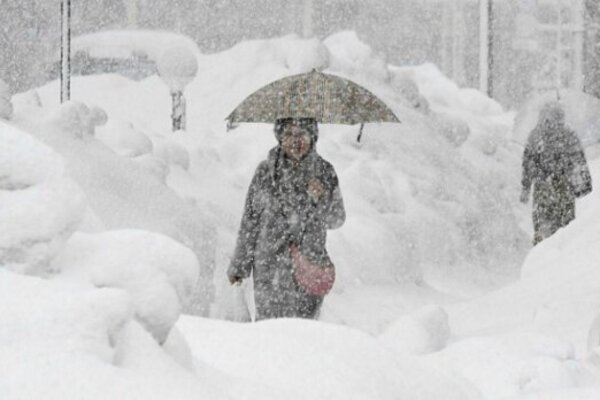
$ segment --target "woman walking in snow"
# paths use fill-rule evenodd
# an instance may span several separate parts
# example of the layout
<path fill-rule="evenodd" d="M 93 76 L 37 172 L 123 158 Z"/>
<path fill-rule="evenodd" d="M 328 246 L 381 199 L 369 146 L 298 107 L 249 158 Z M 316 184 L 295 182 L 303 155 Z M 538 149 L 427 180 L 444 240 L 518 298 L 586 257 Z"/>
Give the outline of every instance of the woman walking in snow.
<path fill-rule="evenodd" d="M 552 102 L 545 105 L 540 113 L 537 125 L 530 134 L 523 156 L 523 168 L 521 202 L 526 203 L 529 197 L 530 189 L 533 183 L 533 203 L 534 245 L 554 234 L 557 230 L 571 222 L 575 217 L 575 199 L 591 192 L 592 188 L 591 178 L 582 146 L 576 134 L 565 125 L 565 116 L 564 111 L 558 103 Z"/>
<path fill-rule="evenodd" d="M 227 272 L 229 280 L 233 285 L 253 274 L 256 319 L 291 317 L 317 318 L 325 293 L 333 282 L 333 267 L 325 246 L 327 229 L 339 228 L 345 222 L 345 212 L 337 176 L 332 165 L 317 154 L 315 146 L 318 138 L 318 123 L 312 118 L 287 118 L 278 120 L 275 124 L 275 135 L 279 144 L 270 151 L 266 160 L 260 163 L 249 187 L 233 259 Z M 307 283 L 307 271 L 301 271 L 303 265 L 317 268 L 319 273 L 325 272 L 326 282 Z"/>

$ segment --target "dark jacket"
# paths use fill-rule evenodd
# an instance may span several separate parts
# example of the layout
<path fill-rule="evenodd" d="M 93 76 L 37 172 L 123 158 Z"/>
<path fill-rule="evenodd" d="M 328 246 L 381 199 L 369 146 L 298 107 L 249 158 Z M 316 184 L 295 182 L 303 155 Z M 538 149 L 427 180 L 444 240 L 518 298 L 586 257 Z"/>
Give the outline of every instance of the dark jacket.
<path fill-rule="evenodd" d="M 575 198 L 591 192 L 592 188 L 591 178 L 581 143 L 576 134 L 564 124 L 564 114 L 559 107 L 551 104 L 542 109 L 538 123 L 530 135 L 523 154 L 523 166 L 522 183 L 523 191 L 527 193 L 534 187 L 533 198 L 533 218 L 535 234 L 534 244 L 551 235 L 561 227 L 566 225 L 575 218 Z"/>
<path fill-rule="evenodd" d="M 292 277 L 292 267 L 289 249 L 291 243 L 298 244 L 302 253 L 312 262 L 325 264 L 330 261 L 325 245 L 327 229 L 339 228 L 345 220 L 345 211 L 337 177 L 333 167 L 313 150 L 296 165 L 283 155 L 283 151 L 279 145 L 269 152 L 268 159 L 260 163 L 249 187 L 234 255 L 227 275 L 245 278 L 253 274 L 255 302 L 258 319 L 284 317 L 314 317 L 322 300 L 309 295 L 298 288 Z M 308 195 L 308 185 L 312 178 L 318 179 L 325 190 L 316 203 Z"/>

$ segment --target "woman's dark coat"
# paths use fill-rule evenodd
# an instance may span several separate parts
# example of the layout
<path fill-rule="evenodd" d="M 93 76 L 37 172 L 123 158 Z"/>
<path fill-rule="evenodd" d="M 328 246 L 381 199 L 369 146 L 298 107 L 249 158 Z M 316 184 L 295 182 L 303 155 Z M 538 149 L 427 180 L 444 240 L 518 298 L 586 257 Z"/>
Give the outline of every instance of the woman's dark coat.
<path fill-rule="evenodd" d="M 297 286 L 292 277 L 292 267 L 289 249 L 291 243 L 299 244 L 301 252 L 312 262 L 323 264 L 330 262 L 326 247 L 326 230 L 340 227 L 345 222 L 345 211 L 337 177 L 332 165 L 319 156 L 313 149 L 297 164 L 285 157 L 280 145 L 270 151 L 268 158 L 258 166 L 249 188 L 234 255 L 227 275 L 245 278 L 253 275 L 256 312 L 256 319 L 287 317 L 315 318 L 323 298 L 309 295 Z M 316 203 L 308 195 L 308 185 L 312 178 L 318 179 L 325 190 Z"/>

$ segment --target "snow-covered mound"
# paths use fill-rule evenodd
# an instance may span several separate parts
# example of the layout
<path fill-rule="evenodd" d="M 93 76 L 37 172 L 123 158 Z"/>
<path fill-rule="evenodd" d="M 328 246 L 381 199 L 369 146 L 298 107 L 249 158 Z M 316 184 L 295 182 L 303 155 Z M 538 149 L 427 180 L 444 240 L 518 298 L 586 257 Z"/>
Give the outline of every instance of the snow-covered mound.
<path fill-rule="evenodd" d="M 110 75 L 74 79 L 72 93 L 77 102 L 59 106 L 57 82 L 15 97 L 15 123 L 51 148 L 52 162 L 22 179 L 12 166 L 11 176 L 36 184 L 73 179 L 90 204 L 81 224 L 87 234 L 68 231 L 48 257 L 57 277 L 47 282 L 0 270 L 0 307 L 21 301 L 19 313 L 0 311 L 0 335 L 0 376 L 16 376 L 0 382 L 0 398 L 39 397 L 46 390 L 56 398 L 72 398 L 71 375 L 86 383 L 81 371 L 101 377 L 78 391 L 91 398 L 152 398 L 355 398 L 468 399 L 531 396 L 526 398 L 594 397 L 599 377 L 585 358 L 598 352 L 599 339 L 587 334 L 598 314 L 596 247 L 600 234 L 592 222 L 598 219 L 597 191 L 578 203 L 578 219 L 528 254 L 528 208 L 518 204 L 520 149 L 510 142 L 511 114 L 476 90 L 459 88 L 432 66 L 390 67 L 351 32 L 341 32 L 322 42 L 291 37 L 244 42 L 223 53 L 198 56 L 199 75 L 187 88 L 188 132 L 171 133 L 169 90 L 157 76 L 138 82 Z M 249 325 L 186 317 L 176 322 L 182 303 L 198 271 L 204 287 L 200 292 L 205 314 L 213 291 L 217 291 L 212 315 L 222 317 L 220 306 L 231 293 L 224 275 L 234 245 L 246 190 L 256 166 L 275 143 L 271 125 L 247 124 L 226 133 L 224 119 L 246 95 L 275 79 L 316 68 L 355 80 L 382 98 L 400 118 L 403 124 L 367 124 L 360 144 L 355 141 L 359 127 L 321 126 L 318 150 L 337 168 L 348 216 L 346 226 L 330 233 L 328 246 L 340 277 L 324 304 L 322 319 L 347 327 L 308 321 L 270 321 Z M 513 280 L 527 255 L 520 280 L 504 289 L 467 301 L 459 297 Z M 41 376 L 39 386 L 26 387 L 26 367 L 4 374 L 15 358 Z M 50 371 L 47 363 L 27 361 L 41 353 L 44 360 L 60 360 L 64 368 Z M 43 333 L 35 339 L 22 333 L 38 322 Z M 594 161 L 591 174 L 600 176 L 600 165 Z M 444 295 L 433 288 L 444 288 L 453 294 Z M 46 322 L 57 315 L 55 325 Z"/>
<path fill-rule="evenodd" d="M 596 222 L 600 216 L 599 193 L 597 189 L 577 203 L 577 219 L 533 248 L 528 255 L 523 266 L 520 281 L 477 299 L 447 307 L 453 334 L 466 339 L 457 342 L 435 356 L 436 362 L 442 362 L 470 379 L 488 396 L 503 394 L 508 397 L 523 394 L 523 399 L 582 399 L 600 397 L 598 382 L 600 374 L 597 368 L 600 343 L 598 316 L 600 312 L 600 292 L 598 288 L 600 273 L 598 269 L 600 230 Z M 600 178 L 600 160 L 594 158 L 590 165 L 594 182 Z"/>
<path fill-rule="evenodd" d="M 50 274 L 50 262 L 67 239 L 77 228 L 84 216 L 85 204 L 82 192 L 66 175 L 65 166 L 62 158 L 48 147 L 38 142 L 31 136 L 0 120 L 0 227 L 0 265 L 15 271 L 31 274 Z"/>
<path fill-rule="evenodd" d="M 405 315 L 396 321 L 378 337 L 385 346 L 403 354 L 425 354 L 439 351 L 445 347 L 451 335 L 447 313 L 441 306 L 427 306 L 412 313 Z"/>
<path fill-rule="evenodd" d="M 135 315 L 143 326 L 150 332 L 159 343 L 164 343 L 172 327 L 179 317 L 182 307 L 189 299 L 191 291 L 197 279 L 198 271 L 197 259 L 191 250 L 169 238 L 158 234 L 142 231 L 109 231 L 91 235 L 79 233 L 70 238 L 65 247 L 54 262 L 55 269 L 61 269 L 66 276 L 74 276 L 86 278 L 96 287 L 112 287 L 126 289 L 132 297 Z"/>
<path fill-rule="evenodd" d="M 55 400 L 81 398 L 90 399 L 195 399 L 199 398 L 222 399 L 230 398 L 221 390 L 216 388 L 219 378 L 216 374 L 212 380 L 201 379 L 183 368 L 151 338 L 147 332 L 133 320 L 132 301 L 127 291 L 110 288 L 85 288 L 57 279 L 50 281 L 17 275 L 0 268 L 0 399 L 51 399 Z"/>
<path fill-rule="evenodd" d="M 600 310 L 600 293 L 597 288 L 600 277 L 600 271 L 596 266 L 600 250 L 596 244 L 600 237 L 600 230 L 595 222 L 600 216 L 598 189 L 578 202 L 577 219 L 551 237 L 534 247 L 529 254 L 523 266 L 521 279 L 514 284 L 476 300 L 449 308 L 451 320 L 453 316 L 460 322 L 453 324 L 453 331 L 463 335 L 475 333 L 496 333 L 501 330 L 509 328 L 555 335 L 574 344 L 579 355 L 585 355 L 587 343 L 587 333 L 593 321 Z M 595 160 L 591 163 L 592 177 L 600 179 L 600 164 Z"/>
<path fill-rule="evenodd" d="M 480 389 L 485 398 L 502 398 L 523 393 L 545 392 L 576 387 L 591 382 L 592 370 L 586 371 L 582 363 L 575 360 L 572 346 L 560 340 L 537 334 L 511 334 L 509 335 L 496 335 L 489 337 L 480 337 L 466 338 L 449 347 L 442 352 L 427 357 L 430 362 L 456 371 L 466 377 Z"/>
<path fill-rule="evenodd" d="M 214 226 L 212 218 L 205 209 L 195 207 L 193 203 L 181 198 L 168 187 L 146 166 L 128 158 L 121 157 L 93 136 L 100 112 L 95 108 L 90 108 L 79 102 L 71 102 L 54 109 L 40 111 L 41 119 L 33 122 L 35 136 L 51 147 L 65 159 L 68 174 L 85 193 L 91 208 L 101 223 L 99 227 L 92 229 L 141 229 L 162 233 L 175 239 L 193 250 L 198 258 L 200 277 L 190 304 L 186 304 L 188 311 L 207 315 L 212 294 L 211 283 L 215 250 L 212 241 Z M 115 135 L 102 135 L 109 143 L 114 143 L 105 138 Z"/>
<path fill-rule="evenodd" d="M 218 373 L 210 382 L 195 377 L 188 345 L 173 328 L 198 274 L 198 259 L 191 250 L 169 238 L 155 233 L 140 231 L 111 231 L 94 234 L 73 233 L 88 219 L 99 219 L 87 206 L 85 193 L 68 176 L 69 169 L 63 157 L 28 134 L 0 121 L 0 184 L 0 221 L 2 225 L 0 242 L 0 399 L 60 399 L 81 397 L 89 399 L 127 398 L 163 399 L 171 396 L 184 399 L 202 397 L 220 399 L 228 396 L 213 386 L 219 379 Z M 88 130 L 62 131 L 67 139 L 88 140 Z M 42 275 L 48 279 L 20 275 L 15 272 Z M 88 114 L 69 115 L 79 122 Z M 80 106 L 77 110 L 88 110 Z"/>
<path fill-rule="evenodd" d="M 413 399 L 480 399 L 478 392 L 458 376 L 442 372 L 433 367 L 423 365 L 416 360 L 395 358 L 371 336 L 349 328 L 310 321 L 286 319 L 261 322 L 256 324 L 238 324 L 193 318 L 183 318 L 177 325 L 188 338 L 193 338 L 190 342 L 192 350 L 199 361 L 245 381 L 252 382 L 270 393 L 269 398 L 308 399 L 388 399 L 408 398 Z"/>
<path fill-rule="evenodd" d="M 389 66 L 352 32 L 341 32 L 321 42 L 290 36 L 277 39 L 243 42 L 220 54 L 199 56 L 199 75 L 187 88 L 188 132 L 170 133 L 170 97 L 166 85 L 156 76 L 137 83 L 118 76 L 99 76 L 75 79 L 72 83 L 73 97 L 87 104 L 101 106 L 108 116 L 107 125 L 97 128 L 98 138 L 119 154 L 135 157 L 130 161 L 112 157 L 92 139 L 75 151 L 73 144 L 61 145 L 60 134 L 44 134 L 43 141 L 51 142 L 70 160 L 75 178 L 92 199 L 92 207 L 108 228 L 144 228 L 167 234 L 190 246 L 206 260 L 206 250 L 198 250 L 198 242 L 216 246 L 216 287 L 220 285 L 233 247 L 247 186 L 256 166 L 276 143 L 270 125 L 244 124 L 232 132 L 225 132 L 224 119 L 240 101 L 255 90 L 276 79 L 317 68 L 355 80 L 382 98 L 402 120 L 402 124 L 366 125 L 361 145 L 355 142 L 359 127 L 322 126 L 318 149 L 336 168 L 349 215 L 345 227 L 330 233 L 330 248 L 339 276 L 333 296 L 348 288 L 366 285 L 425 281 L 444 290 L 459 290 L 495 286 L 514 275 L 528 247 L 528 239 L 514 217 L 514 199 L 518 199 L 518 158 L 507 142 L 510 115 L 502 112 L 501 106 L 472 90 L 460 89 L 431 66 L 404 68 Z M 40 115 L 56 114 L 59 85 L 55 82 L 37 90 L 43 106 Z M 180 202 L 144 176 L 162 179 L 180 196 L 195 202 L 202 211 Z M 207 225 L 207 211 L 219 221 L 219 235 L 209 230 L 190 232 L 191 226 Z M 91 165 L 112 165 L 108 170 L 87 166 L 89 157 L 100 161 Z M 118 203 L 108 192 L 120 191 Z M 432 109 L 425 113 L 424 104 Z"/>

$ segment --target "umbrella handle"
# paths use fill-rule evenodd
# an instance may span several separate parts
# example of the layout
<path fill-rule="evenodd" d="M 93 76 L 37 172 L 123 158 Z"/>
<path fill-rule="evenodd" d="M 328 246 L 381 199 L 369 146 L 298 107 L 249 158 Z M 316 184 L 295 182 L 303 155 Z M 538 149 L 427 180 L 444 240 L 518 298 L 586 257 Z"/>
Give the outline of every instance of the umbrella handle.
<path fill-rule="evenodd" d="M 357 142 L 360 143 L 363 132 L 364 127 L 364 123 L 361 123 L 358 136 L 357 137 Z"/>

